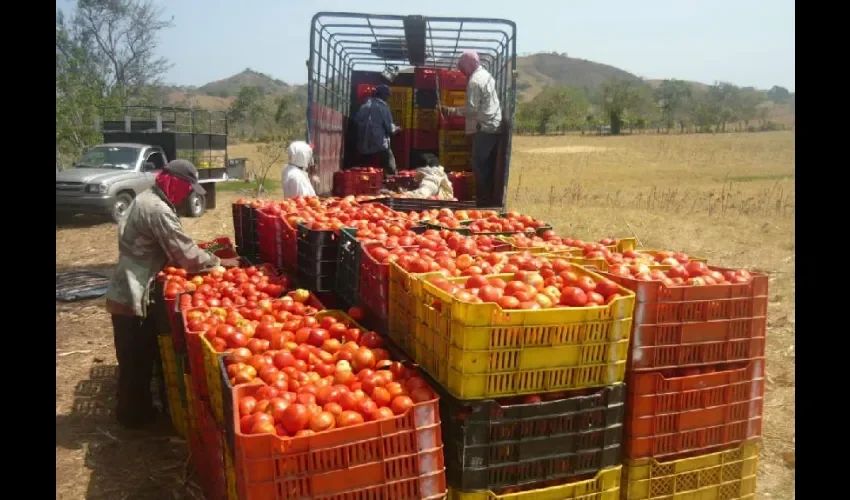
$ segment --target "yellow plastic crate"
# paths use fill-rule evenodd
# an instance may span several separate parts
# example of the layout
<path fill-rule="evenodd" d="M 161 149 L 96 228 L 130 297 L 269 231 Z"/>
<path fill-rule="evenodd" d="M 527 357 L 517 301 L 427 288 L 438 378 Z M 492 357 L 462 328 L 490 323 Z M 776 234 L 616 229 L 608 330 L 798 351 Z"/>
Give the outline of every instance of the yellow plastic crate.
<path fill-rule="evenodd" d="M 184 391 L 181 387 L 183 383 L 183 369 L 173 345 L 173 338 L 169 335 L 157 335 L 161 358 L 163 375 L 165 382 L 169 411 L 174 428 L 178 435 L 185 439 L 187 435 L 187 422 L 186 407 Z"/>
<path fill-rule="evenodd" d="M 447 500 L 620 500 L 620 486 L 622 470 L 621 465 L 600 471 L 594 478 L 562 485 L 515 493 L 511 493 L 500 495 L 487 491 L 464 492 L 449 487 Z"/>
<path fill-rule="evenodd" d="M 659 462 L 651 458 L 630 461 L 626 460 L 623 468 L 624 500 L 648 500 L 652 499 L 679 500 L 718 500 L 751 499 L 755 498 L 757 468 L 761 438 L 756 438 L 745 442 L 733 449 L 683 459 Z"/>
<path fill-rule="evenodd" d="M 624 252 L 628 250 L 635 250 L 637 246 L 637 240 L 633 237 L 618 239 L 615 246 L 612 250 L 620 253 Z"/>
<path fill-rule="evenodd" d="M 440 104 L 451 107 L 464 107 L 466 104 L 467 98 L 466 100 L 467 95 L 465 90 L 449 90 L 441 89 Z"/>
<path fill-rule="evenodd" d="M 408 108 L 400 109 L 402 108 L 390 108 L 391 114 L 393 118 L 393 122 L 400 127 L 404 129 L 410 129 L 412 122 L 412 110 Z"/>
<path fill-rule="evenodd" d="M 448 151 L 440 150 L 439 155 L 440 165 L 447 169 L 466 170 L 471 166 L 471 155 L 469 151 Z"/>
<path fill-rule="evenodd" d="M 418 301 L 414 298 L 421 295 L 421 282 L 420 278 L 424 274 L 412 274 L 407 272 L 395 262 L 389 262 L 388 330 L 389 336 L 402 350 L 411 355 L 413 354 L 413 345 L 412 341 L 419 321 L 416 315 Z"/>
<path fill-rule="evenodd" d="M 413 87 L 389 86 L 391 94 L 387 103 L 391 108 L 404 109 L 412 109 L 413 99 Z"/>
<path fill-rule="evenodd" d="M 412 114 L 412 129 L 428 131 L 434 131 L 438 130 L 438 109 L 430 109 L 416 108 Z"/>
<path fill-rule="evenodd" d="M 184 374 L 184 386 L 187 388 L 186 393 L 186 403 L 187 439 L 190 432 L 192 432 L 197 428 L 198 417 L 195 411 L 194 401 L 196 396 L 191 389 L 192 386 L 190 374 Z"/>
<path fill-rule="evenodd" d="M 226 425 L 224 417 L 224 412 L 222 390 L 222 383 L 218 356 L 223 353 L 218 353 L 212 346 L 204 335 L 199 335 L 203 351 L 204 365 L 204 372 L 206 380 L 210 405 L 214 418 L 218 424 L 222 426 Z"/>
<path fill-rule="evenodd" d="M 448 150 L 470 150 L 471 146 L 471 140 L 464 130 L 447 130 L 441 129 L 439 132 L 439 151 Z"/>
<path fill-rule="evenodd" d="M 415 360 L 454 396 L 460 399 L 492 398 L 603 386 L 623 381 L 625 372 L 635 299 L 634 293 L 620 286 L 621 297 L 604 306 L 576 308 L 559 307 L 540 310 L 504 310 L 495 303 L 476 304 L 461 302 L 423 278 L 418 302 L 421 306 L 421 324 L 413 339 Z M 601 276 L 580 266 L 574 266 L 575 273 L 601 280 Z M 509 281 L 512 273 L 493 275 Z M 465 282 L 469 277 L 449 279 L 453 282 Z"/>

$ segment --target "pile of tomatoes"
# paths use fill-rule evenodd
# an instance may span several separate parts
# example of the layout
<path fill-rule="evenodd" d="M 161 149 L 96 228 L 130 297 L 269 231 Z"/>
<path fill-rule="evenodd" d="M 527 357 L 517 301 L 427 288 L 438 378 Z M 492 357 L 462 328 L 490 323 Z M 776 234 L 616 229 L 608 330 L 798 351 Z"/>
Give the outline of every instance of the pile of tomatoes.
<path fill-rule="evenodd" d="M 434 286 L 448 293 L 461 302 L 476 303 L 496 303 L 503 309 L 517 309 L 536 310 L 557 307 L 587 307 L 607 305 L 621 296 L 619 284 L 607 279 L 596 280 L 590 276 L 577 274 L 570 263 L 563 259 L 553 259 L 550 263 L 547 259 L 545 266 L 540 272 L 520 270 L 507 280 L 500 277 L 479 275 L 471 276 L 464 282 L 450 281 L 445 276 L 433 276 L 428 281 Z"/>
<path fill-rule="evenodd" d="M 157 279 L 164 283 L 164 296 L 168 299 L 173 299 L 183 292 L 198 292 L 201 296 L 208 295 L 220 300 L 220 304 L 208 303 L 208 305 L 243 305 L 248 301 L 254 301 L 265 298 L 278 297 L 289 288 L 290 284 L 287 277 L 278 275 L 271 266 L 265 264 L 260 266 L 253 266 L 246 268 L 233 268 L 227 269 L 220 266 L 214 268 L 208 273 L 190 277 L 185 269 L 168 266 L 157 274 Z"/>
<path fill-rule="evenodd" d="M 616 276 L 630 278 L 642 281 L 659 281 L 668 287 L 679 286 L 707 286 L 729 284 L 746 284 L 752 282 L 752 274 L 743 269 L 729 269 L 721 271 L 709 268 L 705 263 L 696 261 L 689 261 L 683 265 L 678 263 L 666 270 L 652 270 L 647 264 L 617 264 L 609 267 L 607 273 Z"/>
<path fill-rule="evenodd" d="M 278 326 L 272 323 L 265 323 L 258 327 L 256 336 L 282 336 L 279 347 L 256 353 L 248 348 L 236 348 L 225 359 L 226 371 L 233 385 L 248 383 L 266 383 L 251 395 L 238 400 L 240 431 L 245 434 L 274 434 L 284 437 L 298 437 L 324 431 L 402 415 L 416 404 L 434 400 L 435 396 L 425 380 L 401 362 L 391 360 L 380 336 L 329 316 L 318 319 L 308 317 Z"/>

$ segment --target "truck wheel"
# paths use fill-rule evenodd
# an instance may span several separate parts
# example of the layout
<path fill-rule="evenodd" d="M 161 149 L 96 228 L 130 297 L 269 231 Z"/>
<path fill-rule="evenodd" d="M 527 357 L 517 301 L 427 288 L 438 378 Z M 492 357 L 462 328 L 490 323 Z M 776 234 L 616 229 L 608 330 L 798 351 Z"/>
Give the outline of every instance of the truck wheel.
<path fill-rule="evenodd" d="M 114 222 L 119 222 L 126 212 L 133 200 L 132 196 L 127 193 L 119 193 L 116 197 L 116 199 L 113 205 L 111 215 Z"/>
<path fill-rule="evenodd" d="M 193 191 L 189 196 L 188 203 L 188 210 L 190 217 L 194 217 L 196 218 L 202 216 L 205 210 L 206 203 L 203 195 L 201 195 Z"/>

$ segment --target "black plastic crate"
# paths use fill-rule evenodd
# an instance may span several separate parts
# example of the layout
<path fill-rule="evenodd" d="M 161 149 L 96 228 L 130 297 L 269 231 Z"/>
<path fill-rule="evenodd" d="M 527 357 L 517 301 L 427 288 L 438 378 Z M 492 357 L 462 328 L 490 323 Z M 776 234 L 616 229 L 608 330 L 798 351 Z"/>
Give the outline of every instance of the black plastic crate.
<path fill-rule="evenodd" d="M 242 205 L 234 203 L 232 206 L 232 218 L 233 222 L 234 232 L 235 245 L 238 247 L 242 247 L 244 244 L 243 235 L 242 212 Z"/>
<path fill-rule="evenodd" d="M 252 257 L 256 260 L 259 253 L 259 237 L 257 223 L 257 217 L 256 210 L 248 205 L 240 205 L 241 237 L 236 240 L 237 251 L 241 256 Z M 241 239 L 241 244 L 238 242 Z"/>
<path fill-rule="evenodd" d="M 416 89 L 414 93 L 414 104 L 416 108 L 430 109 L 434 109 L 437 107 L 438 101 L 436 89 Z"/>
<path fill-rule="evenodd" d="M 356 238 L 356 234 L 357 230 L 353 228 L 341 228 L 338 247 L 337 268 L 337 274 L 335 286 L 335 291 L 341 300 L 350 307 L 355 306 L 359 304 L 359 283 L 360 265 L 362 248 L 360 243 Z"/>
<path fill-rule="evenodd" d="M 322 293 L 329 292 L 333 292 L 335 280 L 335 269 L 331 270 L 328 274 L 317 274 L 310 272 L 310 270 L 299 267 L 297 274 L 297 280 L 299 288 L 304 288 L 314 292 L 318 292 Z"/>
<path fill-rule="evenodd" d="M 330 245 L 313 245 L 303 240 L 297 241 L 297 260 L 299 264 L 308 262 L 331 261 L 336 262 L 338 258 L 338 248 L 339 250 L 338 240 Z"/>
<path fill-rule="evenodd" d="M 406 198 L 389 198 L 383 203 L 394 210 L 404 212 L 429 210 L 446 208 L 455 210 L 466 209 L 476 209 L 476 201 L 456 201 Z"/>
<path fill-rule="evenodd" d="M 621 460 L 626 389 L 622 383 L 597 389 L 585 395 L 547 402 L 502 406 L 496 400 L 462 401 L 452 397 L 432 382 L 441 395 L 440 407 L 445 454 L 447 482 L 450 487 L 466 491 L 493 490 L 555 479 L 563 480 L 595 473 L 604 468 L 619 465 Z"/>
<path fill-rule="evenodd" d="M 302 222 L 298 222 L 297 229 L 297 235 L 299 243 L 299 247 L 302 241 L 313 246 L 336 246 L 338 243 L 339 237 L 335 232 L 328 230 L 319 231 L 310 229 Z"/>

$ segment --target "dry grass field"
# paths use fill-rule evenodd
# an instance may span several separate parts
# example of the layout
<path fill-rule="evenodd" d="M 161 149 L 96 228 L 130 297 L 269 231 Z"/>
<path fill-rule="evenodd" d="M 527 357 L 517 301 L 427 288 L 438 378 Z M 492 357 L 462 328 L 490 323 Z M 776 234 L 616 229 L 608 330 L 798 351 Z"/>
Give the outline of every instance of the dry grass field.
<path fill-rule="evenodd" d="M 794 499 L 795 343 L 794 132 L 751 134 L 705 135 L 651 135 L 620 137 L 519 137 L 514 141 L 508 207 L 551 221 L 559 233 L 586 238 L 609 236 L 636 236 L 644 247 L 677 249 L 708 258 L 711 263 L 760 270 L 770 275 L 770 294 L 763 452 L 759 471 L 758 498 Z M 123 432 L 112 423 L 114 354 L 109 319 L 97 301 L 56 305 L 56 356 L 57 373 L 56 430 L 57 498 L 150 499 L 194 497 L 198 493 L 186 468 L 185 444 L 166 433 L 138 435 Z M 83 222 L 56 228 L 56 271 L 71 269 L 111 270 L 117 260 L 116 230 L 113 224 Z M 184 220 L 187 231 L 198 240 L 232 233 L 229 203 L 242 193 L 221 193 L 218 208 L 199 219 Z M 234 145 L 229 156 L 257 159 L 254 144 Z"/>

